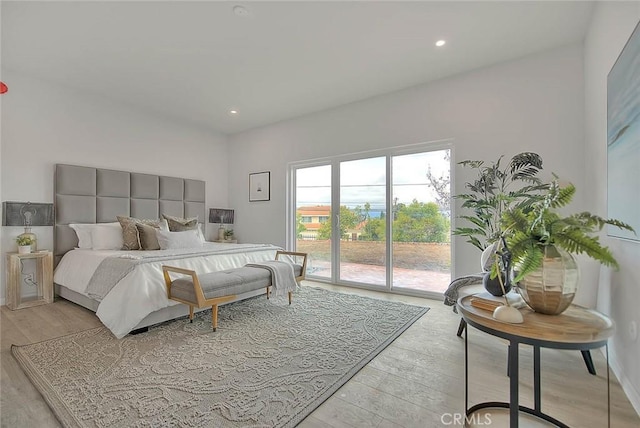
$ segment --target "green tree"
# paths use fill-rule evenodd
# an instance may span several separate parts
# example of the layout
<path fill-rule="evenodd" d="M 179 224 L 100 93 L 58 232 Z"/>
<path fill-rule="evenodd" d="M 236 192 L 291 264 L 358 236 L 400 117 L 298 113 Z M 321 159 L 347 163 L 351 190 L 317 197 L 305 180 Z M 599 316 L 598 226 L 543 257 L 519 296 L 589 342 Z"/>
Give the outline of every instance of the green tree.
<path fill-rule="evenodd" d="M 384 217 L 378 218 L 368 219 L 366 223 L 363 228 L 363 233 L 360 238 L 361 240 L 372 241 L 381 241 L 385 239 L 386 222 Z"/>
<path fill-rule="evenodd" d="M 414 199 L 410 205 L 398 204 L 397 207 L 396 217 L 393 223 L 393 235 L 394 241 L 403 242 L 448 242 L 448 231 L 450 226 L 448 218 L 441 214 L 438 204 L 433 202 L 423 203 Z"/>
<path fill-rule="evenodd" d="M 361 222 L 361 216 L 360 212 L 357 213 L 356 210 L 352 210 L 345 206 L 340 206 L 340 238 L 346 235 L 348 230 L 353 230 Z M 332 226 L 330 220 L 321 225 L 318 231 L 318 239 L 331 239 Z M 356 207 L 358 211 L 362 210 L 358 207 Z"/>
<path fill-rule="evenodd" d="M 442 211 L 450 212 L 450 202 L 451 198 L 450 189 L 450 176 L 448 173 L 444 173 L 437 177 L 432 173 L 430 164 L 428 164 L 427 169 L 426 177 L 430 185 L 436 194 L 436 202 Z M 446 150 L 443 159 L 448 162 L 450 159 L 450 150 Z"/>
<path fill-rule="evenodd" d="M 302 233 L 303 232 L 307 230 L 306 226 L 302 223 L 302 217 L 301 213 L 297 212 L 296 215 L 296 229 L 297 237 L 300 238 Z"/>

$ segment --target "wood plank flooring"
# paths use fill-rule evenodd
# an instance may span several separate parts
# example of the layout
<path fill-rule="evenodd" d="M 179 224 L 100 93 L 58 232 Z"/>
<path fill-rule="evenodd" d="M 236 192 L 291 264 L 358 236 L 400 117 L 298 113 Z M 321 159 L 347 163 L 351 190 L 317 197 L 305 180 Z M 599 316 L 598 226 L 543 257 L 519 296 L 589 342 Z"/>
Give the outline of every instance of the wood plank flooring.
<path fill-rule="evenodd" d="M 431 427 L 462 426 L 461 421 L 452 419 L 464 412 L 464 341 L 455 336 L 460 317 L 438 301 L 345 288 L 306 281 L 306 284 L 344 292 L 429 306 L 431 310 L 381 353 L 299 425 L 306 428 L 329 427 Z M 58 423 L 39 393 L 26 377 L 10 354 L 10 344 L 26 344 L 57 337 L 99 326 L 100 322 L 92 312 L 59 298 L 52 304 L 12 311 L 4 306 L 0 309 L 1 321 L 0 360 L 0 421 L 2 427 L 59 427 Z M 588 375 L 579 352 L 542 349 L 542 409 L 573 427 L 607 427 L 605 359 L 599 351 L 592 352 L 598 375 Z M 469 332 L 470 378 L 470 404 L 487 400 L 504 401 L 508 400 L 508 379 L 506 375 L 506 343 L 472 328 Z M 612 428 L 640 427 L 640 418 L 625 396 L 616 379 L 612 377 L 611 404 Z M 520 390 L 521 404 L 533 407 L 532 351 L 527 347 L 520 347 Z M 504 413 L 492 409 L 488 419 L 482 420 L 481 426 L 508 427 Z M 539 426 L 536 421 L 527 421 L 523 418 L 520 426 Z"/>

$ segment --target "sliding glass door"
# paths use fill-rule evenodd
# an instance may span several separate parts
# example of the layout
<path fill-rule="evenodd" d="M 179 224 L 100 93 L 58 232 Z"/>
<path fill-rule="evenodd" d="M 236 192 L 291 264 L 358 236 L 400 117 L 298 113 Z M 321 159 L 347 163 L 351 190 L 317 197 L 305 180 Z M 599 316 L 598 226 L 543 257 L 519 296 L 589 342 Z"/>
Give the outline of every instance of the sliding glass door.
<path fill-rule="evenodd" d="M 332 247 L 331 230 L 332 168 L 330 164 L 314 166 L 294 168 L 295 190 L 295 204 L 293 208 L 295 212 L 295 221 L 294 225 L 296 241 L 295 250 L 308 253 L 308 275 L 327 280 L 333 280 L 332 273 Z"/>
<path fill-rule="evenodd" d="M 338 282 L 344 281 L 386 287 L 387 283 L 387 254 L 384 229 L 384 221 L 379 221 L 380 215 L 386 211 L 387 190 L 386 181 L 386 157 L 369 158 L 340 162 L 339 167 L 340 194 L 337 221 L 339 235 L 335 238 L 338 244 L 340 257 Z M 371 236 L 369 229 L 373 223 L 383 226 L 379 236 Z"/>
<path fill-rule="evenodd" d="M 449 170 L 450 158 L 448 149 L 433 151 L 395 156 L 391 157 L 392 167 L 392 205 L 391 210 L 393 214 L 392 232 L 392 287 L 401 290 L 444 292 L 451 279 L 450 216 L 450 197 Z"/>
<path fill-rule="evenodd" d="M 291 210 L 289 230 L 293 232 L 295 249 L 310 254 L 308 277 L 339 283 L 406 293 L 443 292 L 450 281 L 450 190 L 449 183 L 450 157 L 448 148 L 425 146 L 410 151 L 382 153 L 328 159 L 312 164 L 296 164 L 291 166 Z"/>

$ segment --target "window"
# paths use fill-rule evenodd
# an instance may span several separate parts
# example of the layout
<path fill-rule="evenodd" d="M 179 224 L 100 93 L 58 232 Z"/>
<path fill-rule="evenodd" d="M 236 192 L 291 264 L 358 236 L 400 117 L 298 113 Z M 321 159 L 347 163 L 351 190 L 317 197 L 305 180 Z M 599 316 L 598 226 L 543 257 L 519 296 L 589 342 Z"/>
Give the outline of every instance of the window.
<path fill-rule="evenodd" d="M 294 219 L 302 211 L 316 210 L 318 222 L 307 223 L 303 219 L 289 226 L 292 248 L 309 253 L 309 278 L 327 279 L 337 283 L 418 294 L 443 293 L 451 280 L 450 213 L 450 179 L 451 158 L 449 144 L 425 144 L 362 154 L 326 159 L 312 164 L 298 163 L 290 165 L 291 180 L 288 184 L 292 202 L 288 219 Z"/>

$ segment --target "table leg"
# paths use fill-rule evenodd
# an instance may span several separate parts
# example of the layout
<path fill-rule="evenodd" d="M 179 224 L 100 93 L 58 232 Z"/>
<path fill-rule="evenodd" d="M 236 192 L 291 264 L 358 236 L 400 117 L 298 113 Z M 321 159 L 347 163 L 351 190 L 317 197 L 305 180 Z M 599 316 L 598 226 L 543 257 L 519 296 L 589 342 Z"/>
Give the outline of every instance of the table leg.
<path fill-rule="evenodd" d="M 465 406 L 465 414 L 466 416 L 469 408 L 468 403 L 468 338 L 467 340 L 468 332 L 469 328 L 465 328 L 467 329 L 464 329 L 465 351 Z"/>
<path fill-rule="evenodd" d="M 612 427 L 611 426 L 611 410 L 610 403 L 611 405 L 610 398 L 610 375 L 609 358 L 608 341 L 605 345 L 607 372 L 607 406 L 608 428 Z"/>
<path fill-rule="evenodd" d="M 518 366 L 519 345 L 517 341 L 511 340 L 509 347 L 510 395 L 510 428 L 518 428 L 519 408 L 518 386 L 519 374 L 519 364 Z"/>
<path fill-rule="evenodd" d="M 541 375 L 540 352 L 540 346 L 533 346 L 534 354 L 534 409 L 538 412 L 542 412 L 541 407 Z"/>

